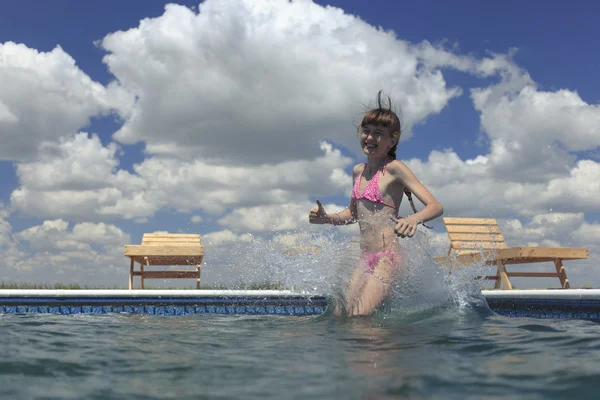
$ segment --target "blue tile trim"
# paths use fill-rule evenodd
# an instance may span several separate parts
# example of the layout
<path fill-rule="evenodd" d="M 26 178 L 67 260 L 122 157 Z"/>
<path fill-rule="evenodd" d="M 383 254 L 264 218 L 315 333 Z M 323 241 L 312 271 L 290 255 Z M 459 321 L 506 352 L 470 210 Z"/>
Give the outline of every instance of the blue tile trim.
<path fill-rule="evenodd" d="M 17 297 L 0 297 L 0 313 L 13 314 L 38 313 L 47 313 L 64 315 L 79 314 L 93 314 L 124 313 L 175 316 L 194 314 L 240 314 L 263 315 L 319 315 L 324 313 L 327 307 L 327 300 L 324 296 L 310 297 L 268 297 L 262 298 L 244 297 L 233 298 L 221 297 L 201 297 L 195 298 L 167 297 L 163 296 L 159 298 L 147 297 L 102 298 L 80 297 L 34 297 L 21 296 Z"/>
<path fill-rule="evenodd" d="M 487 302 L 491 310 L 503 316 L 517 318 L 521 317 L 547 319 L 579 319 L 600 321 L 600 300 L 578 299 L 538 299 L 512 298 L 492 299 L 488 298 Z"/>

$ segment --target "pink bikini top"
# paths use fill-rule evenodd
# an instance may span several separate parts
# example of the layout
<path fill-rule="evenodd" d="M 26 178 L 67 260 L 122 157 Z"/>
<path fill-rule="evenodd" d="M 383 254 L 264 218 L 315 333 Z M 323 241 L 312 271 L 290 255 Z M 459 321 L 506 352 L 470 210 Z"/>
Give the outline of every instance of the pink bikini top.
<path fill-rule="evenodd" d="M 396 205 L 390 204 L 385 202 L 379 188 L 379 176 L 381 171 L 378 171 L 368 183 L 364 189 L 362 195 L 360 192 L 360 184 L 362 177 L 367 165 L 365 162 L 365 166 L 361 172 L 360 176 L 356 180 L 352 192 L 352 198 L 357 200 L 361 199 L 365 199 L 374 203 L 378 203 L 386 205 L 395 209 L 397 209 Z"/>

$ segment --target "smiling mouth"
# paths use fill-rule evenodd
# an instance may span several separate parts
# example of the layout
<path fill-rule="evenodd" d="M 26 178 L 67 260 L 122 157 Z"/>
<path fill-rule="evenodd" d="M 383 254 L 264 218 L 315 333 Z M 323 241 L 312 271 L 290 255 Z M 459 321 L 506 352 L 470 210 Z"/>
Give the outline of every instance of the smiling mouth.
<path fill-rule="evenodd" d="M 369 149 L 373 149 L 377 148 L 377 145 L 371 144 L 365 144 L 365 146 L 364 147 Z"/>

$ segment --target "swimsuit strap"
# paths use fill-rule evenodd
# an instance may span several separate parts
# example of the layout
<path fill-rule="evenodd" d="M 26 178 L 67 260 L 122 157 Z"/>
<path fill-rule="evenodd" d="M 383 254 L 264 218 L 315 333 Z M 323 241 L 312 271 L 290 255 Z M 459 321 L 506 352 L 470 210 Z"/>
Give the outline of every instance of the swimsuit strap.
<path fill-rule="evenodd" d="M 377 203 L 383 204 L 392 208 L 397 209 L 396 205 L 385 202 L 379 188 L 379 175 L 382 170 L 378 170 L 372 178 L 367 183 L 361 194 L 360 191 L 360 183 L 367 167 L 367 163 L 365 163 L 364 167 L 356 181 L 354 185 L 352 193 L 352 197 L 356 199 L 366 199 L 372 202 Z"/>
<path fill-rule="evenodd" d="M 360 195 L 360 182 L 362 178 L 364 171 L 366 168 L 366 164 L 365 162 L 365 166 L 361 172 L 359 176 L 356 180 L 352 191 L 352 197 L 358 199 Z"/>
<path fill-rule="evenodd" d="M 383 196 L 379 188 L 379 177 L 380 171 L 378 171 L 375 176 L 373 180 L 375 181 L 374 184 L 375 189 L 376 187 L 377 192 L 376 196 L 377 196 L 380 203 L 386 205 L 395 209 L 398 209 L 395 205 L 388 203 L 384 201 Z"/>

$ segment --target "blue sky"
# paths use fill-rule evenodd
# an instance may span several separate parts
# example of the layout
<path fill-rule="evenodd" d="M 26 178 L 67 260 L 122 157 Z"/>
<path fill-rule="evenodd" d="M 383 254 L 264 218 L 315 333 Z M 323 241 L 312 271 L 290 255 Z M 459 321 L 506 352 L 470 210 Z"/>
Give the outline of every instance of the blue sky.
<path fill-rule="evenodd" d="M 528 74 L 535 87 L 537 99 L 565 90 L 584 101 L 591 122 L 598 114 L 597 104 L 600 100 L 600 84 L 596 76 L 600 61 L 596 41 L 600 31 L 596 19 L 600 5 L 590 2 L 526 2 L 508 1 L 500 3 L 465 1 L 451 5 L 446 2 L 394 2 L 375 0 L 371 1 L 315 1 L 317 5 L 339 7 L 344 13 L 356 16 L 375 28 L 394 31 L 398 40 L 415 46 L 427 41 L 449 53 L 477 63 L 496 54 L 507 54 L 516 49 L 509 62 Z M 147 18 L 162 19 L 166 2 L 153 0 L 88 2 L 72 1 L 47 2 L 7 0 L 3 2 L 0 17 L 0 43 L 16 42 L 41 52 L 49 52 L 57 46 L 74 59 L 77 67 L 93 81 L 105 86 L 116 79 L 102 59 L 110 52 L 95 43 L 112 33 L 137 28 L 141 20 Z M 478 76 L 471 71 L 442 66 L 441 71 L 446 87 L 460 88 L 462 94 L 447 101 L 439 111 L 427 110 L 413 129 L 413 136 L 402 144 L 398 155 L 403 159 L 418 159 L 426 163 L 431 152 L 450 148 L 463 163 L 459 168 L 471 168 L 466 161 L 481 156 L 493 159 L 492 144 L 515 139 L 514 133 L 501 131 L 502 120 L 494 120 L 493 125 L 482 124 L 482 115 L 487 109 L 496 118 L 499 112 L 492 103 L 479 110 L 474 105 L 470 89 L 492 87 L 500 82 L 500 72 L 487 77 Z M 117 215 L 90 218 L 49 210 L 42 212 L 11 202 L 11 193 L 23 184 L 15 174 L 17 163 L 32 163 L 34 159 L 13 159 L 5 155 L 0 163 L 0 200 L 9 212 L 6 218 L 18 247 L 32 251 L 24 238 L 16 233 L 61 218 L 72 224 L 85 222 L 110 224 L 121 230 L 127 239 L 138 241 L 143 232 L 155 230 L 199 230 L 204 236 L 228 227 L 237 235 L 245 234 L 243 225 L 236 230 L 217 221 L 235 213 L 237 209 L 250 209 L 260 201 L 234 201 L 222 211 L 206 213 L 211 206 L 183 212 L 174 211 L 174 202 L 164 201 L 142 221 Z M 578 204 L 585 204 L 596 188 L 592 186 L 580 189 L 581 198 L 573 200 L 572 208 L 553 198 L 531 202 L 526 195 L 511 206 L 515 209 L 494 208 L 494 200 L 489 200 L 491 211 L 484 205 L 478 206 L 484 215 L 507 219 L 507 227 L 519 220 L 523 227 L 521 237 L 515 230 L 516 240 L 540 243 L 546 240 L 572 245 L 553 233 L 562 229 L 558 224 L 552 232 L 538 232 L 532 217 L 541 210 L 576 215 L 579 211 Z M 582 145 L 566 147 L 563 173 L 520 180 L 517 175 L 525 170 L 514 170 L 508 179 L 499 172 L 489 175 L 485 181 L 501 180 L 510 186 L 542 184 L 551 192 L 552 180 L 569 178 L 580 160 L 589 160 L 587 167 L 595 168 L 600 157 L 587 126 L 579 126 L 577 132 L 554 133 L 547 145 L 561 149 L 560 141 L 569 141 L 569 134 L 580 135 Z M 133 166 L 151 158 L 144 150 L 146 143 L 159 143 L 158 137 L 149 137 L 136 143 L 116 140 L 120 149 L 118 169 L 136 175 Z M 116 142 L 113 134 L 124 124 L 114 116 L 88 115 L 91 124 L 76 126 L 68 135 L 81 131 L 97 133 L 103 146 Z M 594 246 L 600 208 L 588 205 L 577 225 L 569 226 L 589 239 L 586 245 Z M 318 193 L 310 192 L 307 187 L 291 191 L 301 204 L 320 198 L 340 207 L 348 203 L 343 190 Z M 325 133 L 319 140 L 330 140 L 343 154 L 352 158 L 352 164 L 343 166 L 347 174 L 360 159 L 353 151 L 351 137 L 347 142 Z M 465 214 L 468 210 L 459 208 L 460 200 L 444 201 L 443 194 L 453 192 L 451 180 L 447 185 L 435 183 L 441 201 L 448 204 L 447 211 Z M 543 135 L 543 118 L 527 122 L 522 135 Z M 572 112 L 557 96 L 547 101 L 548 112 L 553 111 L 552 101 L 571 116 Z M 202 216 L 202 226 L 189 221 L 192 215 Z M 511 169 L 499 161 L 492 169 L 506 171 Z M 197 7 L 198 2 L 179 1 L 180 6 Z M 17 278 L 21 272 L 17 267 L 6 279 Z M 320 155 L 316 152 L 298 158 L 310 160 Z M 483 173 L 469 170 L 465 174 L 480 178 Z M 521 89 L 516 89 L 507 99 L 518 98 Z M 228 1 L 222 3 L 222 13 L 229 13 Z M 366 57 L 382 57 L 382 52 L 372 52 Z M 434 171 L 434 164 L 424 165 L 424 171 Z M 435 230 L 443 235 L 443 226 L 438 222 Z M 394 74 L 377 81 L 384 85 Z M 513 201 L 502 188 L 505 193 L 504 203 Z M 574 179 L 569 185 L 579 185 L 581 180 Z M 523 116 L 515 116 L 520 124 L 524 123 Z M 348 109 L 348 124 L 354 115 Z M 125 49 L 121 61 L 128 62 Z M 402 94 L 403 87 L 399 86 L 393 89 Z M 124 74 L 118 80 L 125 87 Z M 219 7 L 219 1 L 211 1 L 214 7 Z M 457 183 L 468 179 L 461 175 Z M 373 95 L 366 92 L 361 100 Z M 465 202 L 472 195 L 465 192 Z M 535 194 L 540 189 L 528 188 Z"/>

